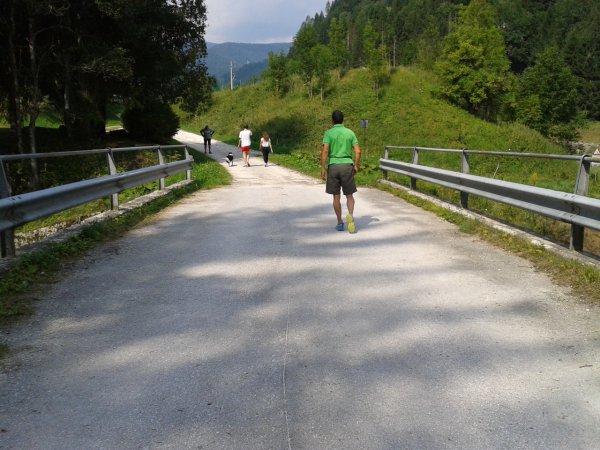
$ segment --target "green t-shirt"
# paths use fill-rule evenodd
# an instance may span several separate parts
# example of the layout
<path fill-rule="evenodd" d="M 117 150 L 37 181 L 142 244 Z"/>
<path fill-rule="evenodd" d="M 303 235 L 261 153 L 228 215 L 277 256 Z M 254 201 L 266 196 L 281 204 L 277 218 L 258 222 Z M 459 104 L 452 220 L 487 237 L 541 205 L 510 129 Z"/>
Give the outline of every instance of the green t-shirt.
<path fill-rule="evenodd" d="M 323 139 L 323 144 L 329 144 L 329 152 L 328 165 L 335 164 L 353 164 L 353 146 L 359 143 L 353 131 L 345 127 L 341 124 L 337 124 L 325 132 Z"/>

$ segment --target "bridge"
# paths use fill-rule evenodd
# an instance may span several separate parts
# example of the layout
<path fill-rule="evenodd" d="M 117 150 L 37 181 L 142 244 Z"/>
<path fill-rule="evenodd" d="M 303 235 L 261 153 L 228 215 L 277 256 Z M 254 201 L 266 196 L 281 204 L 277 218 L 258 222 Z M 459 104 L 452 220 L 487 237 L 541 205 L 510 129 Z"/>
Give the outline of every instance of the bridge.
<path fill-rule="evenodd" d="M 355 449 L 479 449 L 600 448 L 600 310 L 574 297 L 524 260 L 461 233 L 453 225 L 382 191 L 360 188 L 355 213 L 358 233 L 337 232 L 330 199 L 320 182 L 253 157 L 251 167 L 243 167 L 237 149 L 214 141 L 213 156 L 221 161 L 230 149 L 236 155 L 231 186 L 197 192 L 116 241 L 99 248 L 76 264 L 64 279 L 48 288 L 33 319 L 4 333 L 13 354 L 5 360 L 0 379 L 0 448 Z M 200 150 L 201 137 L 181 131 L 177 139 Z"/>

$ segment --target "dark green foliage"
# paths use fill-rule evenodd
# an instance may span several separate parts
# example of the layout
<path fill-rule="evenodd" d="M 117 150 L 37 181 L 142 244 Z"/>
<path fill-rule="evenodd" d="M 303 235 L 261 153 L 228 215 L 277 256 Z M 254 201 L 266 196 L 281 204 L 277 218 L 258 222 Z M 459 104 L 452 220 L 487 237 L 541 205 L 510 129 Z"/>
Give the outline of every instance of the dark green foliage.
<path fill-rule="evenodd" d="M 303 26 L 311 27 L 318 42 L 331 48 L 335 66 L 341 75 L 350 68 L 367 66 L 369 48 L 364 31 L 368 24 L 377 35 L 385 54 L 384 58 L 392 68 L 402 64 L 417 64 L 430 70 L 439 58 L 443 39 L 450 33 L 456 33 L 459 26 L 459 10 L 470 5 L 481 14 L 493 7 L 497 12 L 497 19 L 487 32 L 488 38 L 494 34 L 496 53 L 479 54 L 481 44 L 474 41 L 482 38 L 481 30 L 474 30 L 478 35 L 468 39 L 467 29 L 460 42 L 471 42 L 474 46 L 463 46 L 461 55 L 457 52 L 455 67 L 464 63 L 469 67 L 474 59 L 481 60 L 482 66 L 465 78 L 462 74 L 446 72 L 449 78 L 465 82 L 456 89 L 469 93 L 461 96 L 454 92 L 447 93 L 471 111 L 485 117 L 500 115 L 503 119 L 512 118 L 514 103 L 513 79 L 534 64 L 535 57 L 549 45 L 556 45 L 579 82 L 578 87 L 580 94 L 577 107 L 593 119 L 600 119 L 600 41 L 597 37 L 600 26 L 600 2 L 593 0 L 490 0 L 485 8 L 476 0 L 335 0 L 328 6 L 324 17 L 320 14 L 306 20 Z M 510 72 L 505 71 L 506 57 L 509 62 Z M 295 47 L 290 54 L 295 60 Z"/>
<path fill-rule="evenodd" d="M 525 70 L 520 80 L 517 108 L 517 118 L 523 123 L 539 131 L 544 135 L 566 141 L 573 141 L 576 137 L 579 124 L 577 80 L 564 60 L 557 47 L 551 46 L 538 56 L 534 65 Z"/>
<path fill-rule="evenodd" d="M 319 44 L 311 49 L 311 55 L 315 65 L 316 86 L 319 90 L 321 100 L 323 100 L 331 79 L 331 75 L 330 72 L 333 67 L 333 58 L 331 50 L 326 45 Z"/>
<path fill-rule="evenodd" d="M 309 23 L 304 23 L 294 38 L 293 55 L 294 64 L 291 65 L 294 72 L 300 75 L 300 77 L 307 89 L 310 98 L 312 95 L 312 83 L 315 71 L 315 61 L 313 60 L 312 49 L 316 46 L 317 42 L 315 28 Z"/>
<path fill-rule="evenodd" d="M 285 95 L 289 89 L 290 85 L 290 81 L 287 58 L 282 52 L 278 54 L 271 52 L 269 52 L 268 68 L 266 72 L 266 77 L 274 94 L 281 97 Z"/>
<path fill-rule="evenodd" d="M 160 143 L 167 142 L 177 131 L 179 127 L 179 118 L 173 111 L 169 105 L 164 103 L 151 101 L 142 105 L 138 105 L 128 109 L 123 113 L 122 118 L 124 128 L 130 133 L 132 137 L 149 140 L 155 143 Z"/>
<path fill-rule="evenodd" d="M 17 137 L 18 152 L 37 152 L 35 125 L 41 110 L 48 104 L 58 112 L 67 138 L 87 142 L 104 136 L 108 103 L 116 98 L 123 102 L 149 100 L 171 103 L 180 100 L 181 107 L 192 113 L 209 102 L 213 82 L 207 75 L 201 58 L 207 54 L 204 38 L 206 10 L 203 0 L 182 0 L 175 2 L 164 0 L 2 0 L 0 6 L 0 61 L 0 98 L 6 98 L 6 115 Z M 25 148 L 23 128 L 27 124 L 30 129 L 29 148 Z"/>
<path fill-rule="evenodd" d="M 385 81 L 387 80 L 388 76 L 385 45 L 381 40 L 379 34 L 374 30 L 371 22 L 369 21 L 364 28 L 363 47 L 365 60 L 372 82 L 372 86 L 379 97 L 379 91 Z"/>
<path fill-rule="evenodd" d="M 573 73 L 580 81 L 578 86 L 580 92 L 579 103 L 582 110 L 586 111 L 589 116 L 600 120 L 600 3 L 596 1 L 578 1 L 572 5 L 576 11 L 586 11 L 577 18 L 576 23 L 564 29 L 564 33 L 557 40 L 563 47 L 562 53 Z"/>
<path fill-rule="evenodd" d="M 460 14 L 457 24 L 445 39 L 443 52 L 437 66 L 437 71 L 442 81 L 442 94 L 453 102 L 485 118 L 495 118 L 499 108 L 499 100 L 508 87 L 509 79 L 509 64 L 501 32 L 498 28 L 495 9 L 485 0 L 473 0 Z"/>
<path fill-rule="evenodd" d="M 347 18 L 345 16 L 341 16 L 338 21 L 337 17 L 332 18 L 328 32 L 329 46 L 332 56 L 332 65 L 339 71 L 340 75 L 344 69 L 347 69 L 348 65 L 348 54 L 346 46 L 346 36 L 347 32 L 346 25 Z"/>

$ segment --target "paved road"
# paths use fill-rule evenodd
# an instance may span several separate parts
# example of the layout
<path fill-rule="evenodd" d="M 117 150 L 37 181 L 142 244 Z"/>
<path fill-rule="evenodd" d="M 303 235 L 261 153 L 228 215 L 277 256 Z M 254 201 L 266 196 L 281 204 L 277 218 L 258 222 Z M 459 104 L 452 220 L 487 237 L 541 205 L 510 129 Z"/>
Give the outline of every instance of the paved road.
<path fill-rule="evenodd" d="M 15 351 L 0 375 L 0 448 L 31 449 L 144 449 L 600 449 L 600 313 L 573 298 L 524 261 L 457 232 L 454 226 L 382 192 L 362 188 L 357 197 L 357 234 L 337 233 L 329 199 L 321 183 L 276 166 L 264 167 L 256 156 L 250 169 L 238 163 L 230 169 L 235 181 L 231 186 L 194 194 L 119 240 L 103 247 L 72 267 L 66 279 L 49 287 L 34 319 L 4 335 Z M 229 147 L 216 142 L 215 157 L 221 158 Z M 200 138 L 181 132 L 180 139 L 192 143 Z"/>

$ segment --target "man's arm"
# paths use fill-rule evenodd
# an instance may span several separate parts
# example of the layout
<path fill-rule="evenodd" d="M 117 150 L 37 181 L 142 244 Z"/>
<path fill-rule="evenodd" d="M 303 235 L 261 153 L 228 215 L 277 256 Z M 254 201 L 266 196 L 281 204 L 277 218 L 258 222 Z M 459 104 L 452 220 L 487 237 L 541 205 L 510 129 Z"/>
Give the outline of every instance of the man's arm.
<path fill-rule="evenodd" d="M 324 181 L 326 177 L 326 169 L 329 153 L 329 144 L 323 144 L 323 146 L 321 158 L 321 177 Z"/>
<path fill-rule="evenodd" d="M 358 173 L 360 160 L 361 156 L 361 152 L 360 148 L 358 144 L 355 144 L 353 148 L 354 148 L 354 152 L 355 156 L 354 161 L 354 172 L 355 174 Z"/>

